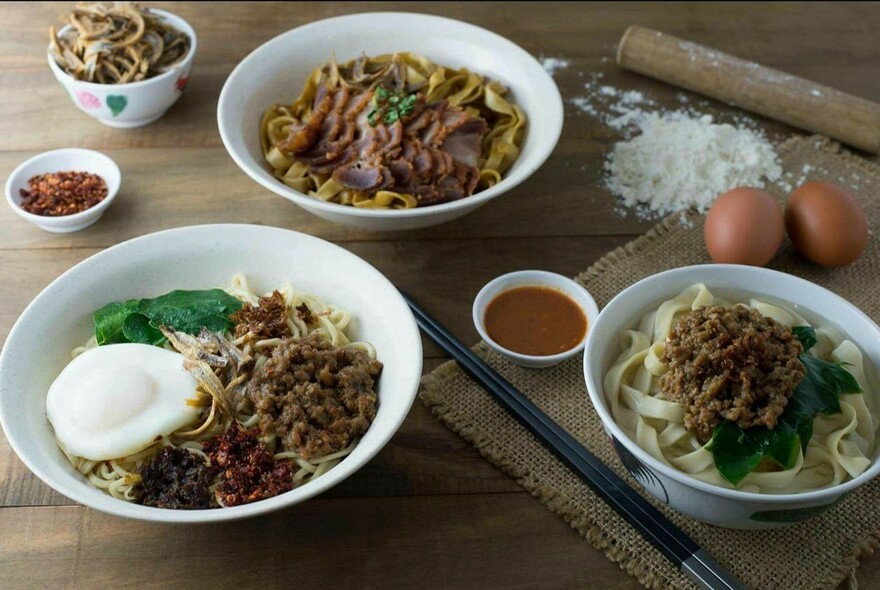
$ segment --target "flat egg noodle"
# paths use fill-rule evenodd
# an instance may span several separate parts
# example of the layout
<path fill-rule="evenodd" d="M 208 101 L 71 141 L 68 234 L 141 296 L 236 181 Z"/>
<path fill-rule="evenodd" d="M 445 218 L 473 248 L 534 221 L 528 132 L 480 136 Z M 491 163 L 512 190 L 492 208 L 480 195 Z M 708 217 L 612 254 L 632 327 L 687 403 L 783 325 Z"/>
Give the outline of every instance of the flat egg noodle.
<path fill-rule="evenodd" d="M 707 443 L 703 444 L 684 427 L 685 406 L 665 399 L 659 387 L 659 379 L 667 369 L 660 361 L 667 337 L 682 314 L 705 306 L 731 304 L 713 295 L 703 284 L 695 284 L 643 315 L 637 328 L 622 331 L 619 338 L 621 352 L 604 377 L 603 386 L 614 420 L 638 446 L 662 463 L 707 483 L 727 488 L 734 488 L 719 473 Z M 801 451 L 793 469 L 771 471 L 758 469 L 744 478 L 736 488 L 742 491 L 765 493 L 795 493 L 831 487 L 858 476 L 868 468 L 876 440 L 876 421 L 873 417 L 874 394 L 861 351 L 833 327 L 820 325 L 816 330 L 818 342 L 809 353 L 842 364 L 854 376 L 864 393 L 841 395 L 840 400 L 841 412 L 830 416 L 818 414 L 814 420 L 814 431 L 805 452 Z M 788 306 L 753 298 L 743 304 L 787 326 L 810 326 L 806 319 Z"/>
<path fill-rule="evenodd" d="M 497 81 L 488 81 L 483 77 L 464 69 L 456 70 L 440 66 L 417 54 L 406 52 L 367 58 L 364 69 L 368 72 L 378 70 L 399 58 L 405 66 L 407 86 L 425 85 L 422 89 L 428 103 L 445 100 L 451 105 L 462 107 L 473 116 L 491 115 L 488 121 L 490 128 L 482 141 L 481 157 L 478 166 L 480 179 L 477 190 L 488 188 L 499 182 L 518 157 L 525 129 L 526 117 L 521 109 L 507 100 L 508 89 Z M 413 196 L 384 190 L 371 194 L 347 189 L 326 175 L 309 173 L 309 168 L 278 147 L 287 136 L 289 126 L 309 117 L 320 84 L 327 83 L 333 88 L 340 83 L 340 67 L 331 61 L 310 74 L 299 97 L 290 105 L 274 105 L 264 113 L 260 126 L 261 145 L 264 156 L 279 180 L 297 191 L 325 201 L 366 208 L 403 209 L 417 207 L 417 201 Z M 355 60 L 340 66 L 344 72 L 353 69 Z"/>

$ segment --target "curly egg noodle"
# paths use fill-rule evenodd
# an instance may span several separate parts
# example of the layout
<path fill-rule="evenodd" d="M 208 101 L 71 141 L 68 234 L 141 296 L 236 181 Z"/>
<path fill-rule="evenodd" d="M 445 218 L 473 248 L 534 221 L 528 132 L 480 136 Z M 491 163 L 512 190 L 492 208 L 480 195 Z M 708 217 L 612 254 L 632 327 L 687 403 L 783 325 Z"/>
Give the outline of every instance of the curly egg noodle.
<path fill-rule="evenodd" d="M 519 155 L 527 118 L 522 110 L 507 99 L 508 89 L 497 81 L 491 81 L 466 69 L 454 69 L 441 66 L 420 55 L 408 52 L 367 58 L 365 68 L 368 72 L 385 66 L 398 57 L 405 65 L 405 85 L 418 88 L 428 104 L 446 100 L 449 105 L 461 107 L 472 117 L 485 117 L 490 129 L 482 140 L 482 150 L 478 165 L 479 173 L 478 192 L 497 184 Z M 279 180 L 293 189 L 321 200 L 364 208 L 382 208 L 403 209 L 417 207 L 417 199 L 413 196 L 382 189 L 372 194 L 348 189 L 326 174 L 311 173 L 308 165 L 294 159 L 278 146 L 287 137 L 290 124 L 299 124 L 309 116 L 320 84 L 326 84 L 332 89 L 346 82 L 339 71 L 353 67 L 354 60 L 340 66 L 332 62 L 316 69 L 310 74 L 300 95 L 292 105 L 274 105 L 264 113 L 260 127 L 260 135 L 263 154 Z"/>
<path fill-rule="evenodd" d="M 719 473 L 708 443 L 702 444 L 684 425 L 685 405 L 665 400 L 658 380 L 667 370 L 661 359 L 666 339 L 682 313 L 707 306 L 746 305 L 786 326 L 810 326 L 809 322 L 790 307 L 753 298 L 746 303 L 732 303 L 715 296 L 702 284 L 696 284 L 644 314 L 636 329 L 624 330 L 620 335 L 622 351 L 605 376 L 603 386 L 614 420 L 638 446 L 665 465 L 708 483 L 728 488 L 733 487 Z M 840 395 L 841 412 L 833 415 L 816 415 L 813 424 L 814 431 L 805 453 L 801 449 L 794 468 L 774 471 L 760 468 L 745 477 L 736 488 L 741 491 L 764 493 L 797 493 L 834 486 L 859 475 L 868 468 L 875 445 L 876 427 L 872 412 L 875 402 L 861 351 L 832 327 L 821 325 L 816 328 L 817 343 L 808 353 L 822 359 L 842 363 L 857 381 L 864 393 Z"/>
<path fill-rule="evenodd" d="M 204 442 L 225 432 L 232 424 L 233 419 L 244 429 L 253 428 L 260 420 L 247 400 L 237 408 L 235 417 L 222 417 L 216 402 L 208 393 L 200 390 L 193 393 L 192 403 L 202 405 L 205 410 L 196 422 L 158 440 L 151 446 L 133 455 L 106 461 L 92 461 L 72 454 L 59 445 L 73 466 L 96 487 L 121 500 L 135 501 L 135 487 L 141 480 L 138 470 L 138 462 L 149 459 L 163 447 L 170 446 L 184 449 L 211 463 L 203 450 Z M 288 309 L 288 326 L 293 337 L 307 337 L 316 333 L 336 347 L 352 347 L 364 351 L 372 361 L 376 359 L 376 351 L 371 344 L 364 342 L 352 342 L 347 334 L 351 321 L 350 313 L 334 305 L 325 303 L 316 297 L 295 291 L 289 283 L 280 290 Z M 353 450 L 359 440 L 354 440 L 349 446 L 338 452 L 307 460 L 294 451 L 282 451 L 275 435 L 262 439 L 277 460 L 288 460 L 294 462 L 293 483 L 295 487 L 320 476 L 336 465 Z M 259 297 L 243 275 L 235 275 L 226 289 L 227 293 L 246 303 L 257 304 Z M 273 346 L 279 343 L 280 339 L 267 339 L 254 342 L 252 352 L 256 361 L 255 370 L 266 362 Z M 314 321 L 309 326 L 297 315 L 296 308 L 306 304 Z M 93 335 L 85 345 L 75 348 L 71 353 L 72 359 L 98 344 Z M 245 336 L 232 341 L 237 346 L 243 345 Z M 173 347 L 166 341 L 165 348 L 174 351 Z M 215 481 L 212 491 L 220 483 Z"/>

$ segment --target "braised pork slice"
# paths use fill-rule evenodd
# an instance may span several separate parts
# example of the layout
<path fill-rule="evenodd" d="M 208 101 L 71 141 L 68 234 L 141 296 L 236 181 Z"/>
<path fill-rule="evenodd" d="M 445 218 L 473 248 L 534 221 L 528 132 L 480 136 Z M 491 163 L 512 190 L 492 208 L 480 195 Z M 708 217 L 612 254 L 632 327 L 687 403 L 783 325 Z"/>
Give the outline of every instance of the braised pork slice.
<path fill-rule="evenodd" d="M 306 164 L 312 174 L 330 176 L 345 189 L 370 194 L 383 190 L 412 195 L 420 206 L 452 201 L 472 195 L 477 187 L 483 139 L 489 129 L 485 120 L 445 101 L 427 103 L 423 94 L 404 86 L 403 63 L 393 63 L 380 75 L 364 73 L 362 64 L 355 62 L 351 71 L 347 71 L 335 88 L 320 84 L 309 115 L 301 124 L 290 125 L 287 137 L 278 147 L 293 159 Z"/>

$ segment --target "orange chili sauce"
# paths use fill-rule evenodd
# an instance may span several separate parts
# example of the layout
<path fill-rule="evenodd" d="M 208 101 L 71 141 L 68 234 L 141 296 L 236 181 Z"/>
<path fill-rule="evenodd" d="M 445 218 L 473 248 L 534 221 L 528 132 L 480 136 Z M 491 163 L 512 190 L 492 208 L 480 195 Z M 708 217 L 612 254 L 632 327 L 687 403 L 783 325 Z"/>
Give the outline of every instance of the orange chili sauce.
<path fill-rule="evenodd" d="M 556 289 L 540 286 L 522 286 L 505 290 L 489 302 L 484 315 L 484 324 L 489 337 L 501 346 L 517 353 L 536 356 L 548 356 L 564 352 L 577 346 L 583 339 L 587 330 L 587 319 L 581 308 L 572 298 Z"/>

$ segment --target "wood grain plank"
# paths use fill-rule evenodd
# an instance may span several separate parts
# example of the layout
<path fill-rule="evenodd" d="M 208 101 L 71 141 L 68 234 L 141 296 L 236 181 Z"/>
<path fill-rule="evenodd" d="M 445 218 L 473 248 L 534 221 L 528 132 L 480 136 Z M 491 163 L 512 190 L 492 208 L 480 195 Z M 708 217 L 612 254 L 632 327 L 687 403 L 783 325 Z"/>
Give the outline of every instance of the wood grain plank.
<path fill-rule="evenodd" d="M 210 526 L 174 526 L 127 521 L 80 507 L 0 508 L 0 567 L 4 573 L 4 588 L 77 588 L 208 587 L 233 590 L 255 587 L 270 589 L 305 583 L 318 588 L 511 588 L 600 588 L 604 590 L 635 590 L 642 587 L 599 552 L 588 546 L 562 521 L 526 494 L 382 499 L 314 499 L 302 505 L 254 519 Z M 866 555 L 859 571 L 862 587 L 870 588 L 880 572 L 880 558 Z"/>
<path fill-rule="evenodd" d="M 841 56 L 841 42 L 862 48 L 851 56 L 858 61 L 846 67 L 865 67 L 870 54 L 876 52 L 875 36 L 878 14 L 869 4 L 850 2 L 821 3 L 779 2 L 745 5 L 736 2 L 708 3 L 667 2 L 660 5 L 638 1 L 610 9 L 605 3 L 517 3 L 513 9 L 500 11 L 490 4 L 461 2 L 409 2 L 265 3 L 257 10 L 245 3 L 223 5 L 222 9 L 208 10 L 196 3 L 153 2 L 149 5 L 174 12 L 191 23 L 199 35 L 198 64 L 237 63 L 256 46 L 284 31 L 319 19 L 362 11 L 415 11 L 451 17 L 487 27 L 512 38 L 534 53 L 610 46 L 617 42 L 624 29 L 635 22 L 675 34 L 688 33 L 692 41 L 718 45 L 722 39 L 730 52 L 760 56 L 772 66 L 788 63 L 801 67 Z M 44 68 L 49 25 L 59 23 L 67 5 L 63 3 L 41 3 L 25 7 L 17 3 L 5 2 L 0 5 L 0 68 Z M 840 75 L 846 84 L 876 84 L 856 76 Z M 804 35 L 803 30 L 813 30 L 822 27 L 823 35 Z M 750 35 L 741 34 L 747 25 Z"/>
<path fill-rule="evenodd" d="M 222 145 L 216 122 L 216 103 L 225 80 L 236 64 L 204 65 L 191 79 L 186 91 L 165 116 L 155 123 L 137 130 L 120 130 L 107 127 L 73 106 L 67 93 L 54 80 L 48 70 L 21 70 L 0 68 L 0 96 L 7 111 L 17 113 L 16 117 L 0 119 L 0 151 L 44 150 L 55 148 L 65 139 L 75 139 L 75 146 L 102 150 L 144 147 L 213 147 Z M 562 145 L 569 138 L 588 139 L 604 143 L 621 138 L 620 134 L 608 128 L 595 118 L 586 116 L 571 104 L 572 99 L 589 95 L 583 84 L 594 77 L 600 77 L 603 84 L 639 91 L 656 102 L 659 107 L 674 109 L 679 107 L 678 89 L 616 67 L 613 63 L 613 52 L 602 48 L 597 56 L 572 56 L 567 58 L 571 65 L 553 75 L 566 104 L 566 127 Z M 836 81 L 840 68 L 816 64 L 807 75 L 827 84 Z M 707 100 L 702 110 L 741 116 L 741 112 Z M 756 120 L 773 132 L 789 132 L 790 128 L 754 116 Z M 880 82 L 876 86 L 867 88 L 865 95 L 880 101 Z M 695 102 L 700 97 L 690 95 Z"/>
<path fill-rule="evenodd" d="M 880 17 L 875 3 L 517 3 L 500 10 L 494 3 L 428 2 L 206 4 L 157 3 L 189 20 L 199 32 L 200 47 L 191 84 L 182 99 L 158 123 L 136 131 L 110 130 L 75 110 L 44 62 L 47 28 L 70 4 L 0 2 L 0 179 L 35 151 L 74 145 L 105 150 L 123 167 L 125 188 L 102 222 L 73 236 L 53 236 L 35 229 L 0 206 L 0 270 L 0 343 L 29 300 L 54 277 L 95 251 L 144 233 L 184 225 L 229 221 L 279 225 L 337 241 L 377 266 L 467 342 L 477 339 L 469 320 L 472 297 L 487 280 L 509 270 L 536 266 L 571 275 L 652 223 L 614 214 L 614 199 L 601 187 L 603 156 L 620 135 L 566 103 L 566 128 L 552 159 L 525 184 L 468 217 L 445 226 L 404 234 L 378 234 L 336 226 L 312 217 L 249 180 L 224 152 L 215 123 L 215 103 L 228 73 L 251 50 L 278 33 L 320 18 L 369 10 L 408 10 L 446 15 L 484 26 L 515 41 L 532 54 L 569 58 L 571 65 L 554 76 L 566 101 L 585 94 L 584 83 L 591 74 L 601 74 L 602 83 L 640 91 L 664 107 L 676 107 L 678 90 L 614 67 L 614 47 L 628 24 L 649 26 L 880 102 L 880 77 L 873 75 L 880 53 L 876 38 Z M 443 426 L 418 401 L 399 432 L 371 464 L 317 500 L 268 517 L 216 527 L 169 527 L 124 521 L 73 505 L 30 474 L 0 437 L 0 587 L 190 586 L 249 587 L 261 575 L 261 587 L 280 587 L 303 581 L 323 587 L 368 587 L 637 588 L 636 584 Z M 873 557 L 860 570 L 861 587 L 880 587 L 880 558 Z M 725 122 L 735 115 L 732 109 L 696 100 L 697 107 Z M 777 141 L 793 131 L 770 121 L 755 119 Z M 426 371 L 442 362 L 441 352 L 426 342 Z"/>
<path fill-rule="evenodd" d="M 596 4 L 550 4 L 547 9 L 522 3 L 512 15 L 500 15 L 487 6 L 457 3 L 371 3 L 370 9 L 414 10 L 445 15 L 484 25 L 516 41 L 536 55 L 562 55 L 571 61 L 571 66 L 557 74 L 557 81 L 566 99 L 583 94 L 584 75 L 595 73 L 615 77 L 622 73 L 613 64 L 614 47 L 625 28 L 637 19 L 639 23 L 702 42 L 874 100 L 880 100 L 880 79 L 858 74 L 880 59 L 880 51 L 871 33 L 880 25 L 879 13 L 856 3 L 841 3 L 804 7 L 773 3 L 762 7 L 766 17 L 755 23 L 755 11 L 724 4 L 710 8 L 639 5 L 610 12 Z M 354 6 L 344 3 L 327 4 L 281 3 L 253 11 L 244 6 L 228 4 L 219 11 L 206 11 L 184 4 L 171 3 L 168 8 L 191 20 L 198 30 L 212 31 L 201 39 L 195 72 L 186 94 L 161 121 L 142 130 L 128 132 L 108 129 L 73 107 L 45 65 L 45 30 L 65 5 L 38 5 L 30 11 L 14 3 L 0 4 L 0 101 L 14 112 L 39 116 L 0 119 L 0 150 L 57 148 L 58 137 L 77 137 L 78 146 L 111 149 L 133 139 L 133 146 L 220 145 L 213 118 L 215 101 L 228 73 L 247 53 L 272 36 L 294 26 L 325 17 L 353 12 Z M 631 73 L 620 78 L 638 91 L 644 87 L 659 91 L 657 97 L 662 105 L 666 87 Z M 801 34 L 802 29 L 820 21 L 827 34 L 819 38 Z M 841 41 L 847 48 L 845 60 L 842 56 Z M 263 11 L 271 11 L 273 16 L 268 22 Z M 583 27 L 589 27 L 590 35 L 582 35 Z M 746 27 L 752 35 L 738 34 Z"/>
<path fill-rule="evenodd" d="M 440 321 L 466 342 L 474 342 L 479 339 L 471 321 L 472 300 L 482 286 L 496 276 L 514 270 L 537 267 L 573 277 L 608 251 L 625 243 L 629 237 L 602 238 L 536 238 L 493 240 L 443 240 L 424 243 L 419 241 L 347 242 L 344 247 L 374 265 L 396 285 L 413 296 Z M 36 250 L 0 250 L 0 265 L 6 277 L 0 286 L 0 342 L 4 341 L 15 321 L 30 301 L 47 285 L 70 267 L 98 251 L 92 248 L 60 248 Z M 436 349 L 425 348 L 429 357 L 439 356 Z"/>
<path fill-rule="evenodd" d="M 216 107 L 221 88 L 232 67 L 207 65 L 199 68 L 199 75 L 193 77 L 181 97 L 158 122 L 136 130 L 121 130 L 105 126 L 76 107 L 67 93 L 54 78 L 48 66 L 43 70 L 13 70 L 0 68 L 0 97 L 4 102 L 3 111 L 17 115 L 0 120 L 0 151 L 25 150 L 41 151 L 63 147 L 79 147 L 105 150 L 122 148 L 188 146 L 222 146 L 216 122 Z"/>
<path fill-rule="evenodd" d="M 481 287 L 496 275 L 522 268 L 541 268 L 571 276 L 586 268 L 605 252 L 625 242 L 625 238 L 537 238 L 517 240 L 446 240 L 429 243 L 428 247 L 417 247 L 411 242 L 350 242 L 346 247 L 374 265 L 399 287 L 411 294 L 440 321 L 466 342 L 476 342 L 479 338 L 470 320 L 472 300 Z M 378 459 L 339 489 L 342 495 L 378 495 L 464 493 L 510 490 L 512 484 L 481 459 L 479 455 L 440 426 L 417 401 L 404 427 Z M 15 320 L 31 299 L 48 283 L 67 269 L 97 250 L 76 248 L 45 250 L 0 250 L 0 265 L 10 278 L 0 286 L 0 342 L 5 339 Z M 18 461 L 5 439 L 0 438 L 0 505 L 31 505 L 68 503 L 41 483 Z M 433 343 L 423 340 L 427 361 L 426 370 L 437 365 L 429 360 L 445 357 Z"/>
<path fill-rule="evenodd" d="M 635 590 L 639 583 L 620 573 L 618 566 L 584 543 L 573 530 L 526 493 L 473 496 L 378 499 L 319 499 L 259 518 L 209 526 L 173 526 L 127 521 L 79 507 L 52 507 L 0 509 L 0 563 L 4 588 L 121 588 L 161 587 L 237 589 L 244 588 L 288 588 L 305 584 L 313 588 L 506 588 L 593 588 Z"/>
<path fill-rule="evenodd" d="M 123 172 L 122 186 L 116 199 L 96 224 L 82 231 L 69 234 L 49 234 L 20 218 L 7 206 L 0 206 L 0 249 L 92 247 L 105 247 L 136 236 L 168 228 L 207 223 L 251 223 L 281 226 L 338 242 L 357 240 L 414 240 L 452 238 L 492 238 L 523 236 L 631 235 L 645 231 L 654 224 L 615 214 L 612 196 L 586 179 L 582 181 L 577 176 L 595 174 L 577 169 L 577 163 L 588 159 L 600 168 L 601 154 L 598 146 L 589 146 L 586 153 L 566 155 L 560 150 L 560 158 L 544 167 L 516 189 L 492 201 L 466 217 L 441 226 L 410 232 L 370 232 L 332 223 L 318 218 L 258 185 L 238 169 L 223 148 L 113 149 L 105 152 L 119 164 Z M 4 178 L 34 152 L 0 152 L 0 178 Z"/>
<path fill-rule="evenodd" d="M 420 401 L 416 400 L 404 424 L 387 445 L 374 459 L 355 474 L 325 494 L 326 498 L 379 497 L 497 493 L 520 493 L 522 489 L 483 458 L 474 448 L 440 424 Z M 54 491 L 31 473 L 17 457 L 5 437 L 0 434 L 0 507 L 46 506 L 75 505 L 72 501 Z M 446 360 L 430 359 L 425 362 L 424 372 L 428 372 Z"/>

